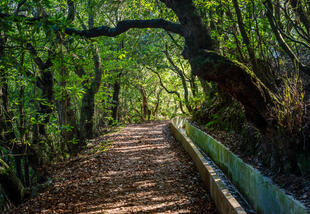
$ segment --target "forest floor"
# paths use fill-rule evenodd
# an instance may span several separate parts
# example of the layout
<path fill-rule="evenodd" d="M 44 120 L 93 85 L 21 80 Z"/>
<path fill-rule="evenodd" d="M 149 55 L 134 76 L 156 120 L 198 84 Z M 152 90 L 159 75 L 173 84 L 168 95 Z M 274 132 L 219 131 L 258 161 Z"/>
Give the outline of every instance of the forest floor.
<path fill-rule="evenodd" d="M 89 213 L 207 213 L 216 213 L 216 209 L 192 161 L 182 148 L 181 144 L 175 141 L 170 132 L 167 121 L 128 125 L 119 132 L 99 137 L 89 142 L 88 149 L 75 159 L 64 163 L 59 163 L 50 167 L 51 183 L 47 189 L 18 207 L 7 212 L 8 213 Z"/>

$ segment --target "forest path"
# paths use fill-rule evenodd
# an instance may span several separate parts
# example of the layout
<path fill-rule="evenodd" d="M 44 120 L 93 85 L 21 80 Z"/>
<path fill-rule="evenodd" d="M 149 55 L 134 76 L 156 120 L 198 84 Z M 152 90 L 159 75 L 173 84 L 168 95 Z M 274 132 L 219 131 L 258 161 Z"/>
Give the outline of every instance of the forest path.
<path fill-rule="evenodd" d="M 127 126 L 117 133 L 99 137 L 93 141 L 93 146 L 88 151 L 110 142 L 112 146 L 105 152 L 82 156 L 76 160 L 60 165 L 53 172 L 53 182 L 50 188 L 16 209 L 17 213 L 136 213 L 216 213 L 215 209 L 194 165 L 179 143 L 174 140 L 170 133 L 167 121 L 161 121 Z"/>

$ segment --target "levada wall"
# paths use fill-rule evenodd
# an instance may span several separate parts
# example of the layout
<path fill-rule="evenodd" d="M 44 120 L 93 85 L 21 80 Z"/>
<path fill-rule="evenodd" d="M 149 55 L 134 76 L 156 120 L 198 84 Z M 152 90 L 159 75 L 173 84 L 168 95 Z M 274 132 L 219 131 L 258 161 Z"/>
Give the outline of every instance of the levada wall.
<path fill-rule="evenodd" d="M 180 118 L 174 118 L 173 123 L 177 124 L 180 128 L 184 128 L 188 137 L 206 153 L 224 172 L 238 188 L 240 192 L 244 195 L 258 213 L 265 214 L 304 214 L 308 213 L 304 205 L 297 201 L 292 197 L 288 195 L 268 178 L 262 175 L 258 170 L 247 164 L 231 152 L 222 144 L 189 123 L 186 119 Z"/>
<path fill-rule="evenodd" d="M 185 150 L 191 157 L 197 168 L 199 172 L 203 182 L 205 183 L 209 190 L 211 196 L 214 201 L 217 208 L 218 213 L 223 214 L 247 214 L 247 213 L 234 196 L 230 193 L 229 189 L 216 172 L 218 170 L 214 168 L 214 165 L 210 165 L 200 151 L 197 145 L 186 135 L 185 131 L 186 130 L 182 128 L 184 120 L 179 118 L 175 118 L 170 125 L 172 132 L 178 141 L 181 142 Z"/>

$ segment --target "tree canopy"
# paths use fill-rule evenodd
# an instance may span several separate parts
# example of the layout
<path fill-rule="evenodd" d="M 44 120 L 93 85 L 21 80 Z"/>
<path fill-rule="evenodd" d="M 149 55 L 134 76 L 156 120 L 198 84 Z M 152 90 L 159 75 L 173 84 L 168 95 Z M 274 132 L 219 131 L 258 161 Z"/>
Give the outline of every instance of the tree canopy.
<path fill-rule="evenodd" d="M 221 127 L 227 130 L 240 131 L 243 123 L 250 124 L 265 139 L 260 146 L 271 167 L 280 167 L 283 171 L 307 174 L 310 170 L 305 163 L 309 162 L 309 106 L 310 72 L 310 5 L 308 0 L 291 0 L 287 1 L 273 0 L 260 1 L 254 0 L 207 1 L 197 0 L 126 0 L 116 1 L 108 0 L 68 1 L 50 0 L 2 0 L 0 5 L 0 146 L 4 162 L 1 167 L 8 170 L 9 165 L 13 166 L 16 175 L 21 182 L 16 180 L 15 185 L 28 185 L 45 179 L 44 166 L 54 160 L 60 160 L 74 156 L 87 145 L 87 141 L 108 126 L 124 123 L 132 123 L 149 120 L 170 119 L 177 115 L 191 116 L 194 121 L 202 123 L 207 127 Z M 9 199 L 20 201 L 21 188 L 16 188 L 19 197 Z M 31 179 L 30 174 L 35 174 L 36 182 Z"/>

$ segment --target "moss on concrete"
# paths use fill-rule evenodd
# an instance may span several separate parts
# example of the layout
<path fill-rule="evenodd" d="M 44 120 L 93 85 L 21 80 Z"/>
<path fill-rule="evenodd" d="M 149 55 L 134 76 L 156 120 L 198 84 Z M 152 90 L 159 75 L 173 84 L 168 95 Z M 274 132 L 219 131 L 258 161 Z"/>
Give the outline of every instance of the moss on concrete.
<path fill-rule="evenodd" d="M 257 170 L 245 163 L 239 158 L 231 152 L 223 145 L 205 133 L 191 125 L 185 120 L 181 118 L 176 118 L 172 120 L 178 124 L 182 124 L 185 128 L 187 136 L 205 152 L 225 173 L 239 189 L 239 190 L 248 200 L 257 211 L 258 213 L 267 214 L 307 214 L 307 208 L 299 202 L 295 200 L 290 196 L 285 194 L 285 192 L 277 186 L 268 178 L 264 176 Z"/>

